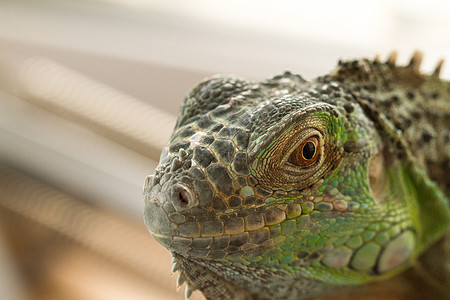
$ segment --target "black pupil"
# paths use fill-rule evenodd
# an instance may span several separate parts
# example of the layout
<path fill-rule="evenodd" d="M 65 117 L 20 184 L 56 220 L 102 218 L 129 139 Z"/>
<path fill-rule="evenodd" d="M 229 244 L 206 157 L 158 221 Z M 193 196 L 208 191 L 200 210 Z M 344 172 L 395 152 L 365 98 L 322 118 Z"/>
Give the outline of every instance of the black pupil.
<path fill-rule="evenodd" d="M 303 147 L 302 152 L 302 156 L 303 154 L 304 159 L 308 160 L 312 158 L 314 158 L 313 157 L 315 153 L 315 147 L 314 143 L 310 142 L 307 142 Z"/>

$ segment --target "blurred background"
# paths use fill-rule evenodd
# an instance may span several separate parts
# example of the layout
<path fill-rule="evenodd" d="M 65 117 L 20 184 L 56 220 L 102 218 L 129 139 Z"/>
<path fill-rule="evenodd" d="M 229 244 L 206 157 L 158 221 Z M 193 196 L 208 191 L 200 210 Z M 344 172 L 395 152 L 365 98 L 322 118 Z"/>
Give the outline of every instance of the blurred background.
<path fill-rule="evenodd" d="M 379 53 L 384 60 L 392 49 L 399 51 L 399 64 L 406 64 L 415 49 L 425 52 L 422 70 L 430 73 L 440 58 L 450 59 L 450 2 L 434 0 L 422 1 L 371 1 L 343 0 L 339 1 L 191 0 L 158 1 L 154 0 L 0 0 L 0 299 L 109 299 L 184 299 L 184 290 L 176 291 L 176 275 L 171 276 L 171 254 L 151 239 L 142 222 L 143 201 L 141 191 L 145 176 L 154 172 L 160 152 L 170 136 L 183 96 L 203 78 L 218 73 L 237 74 L 258 80 L 289 70 L 310 79 L 331 71 L 340 58 L 373 57 Z M 442 78 L 450 79 L 450 65 L 443 65 Z M 192 299 L 203 299 L 197 291 Z"/>

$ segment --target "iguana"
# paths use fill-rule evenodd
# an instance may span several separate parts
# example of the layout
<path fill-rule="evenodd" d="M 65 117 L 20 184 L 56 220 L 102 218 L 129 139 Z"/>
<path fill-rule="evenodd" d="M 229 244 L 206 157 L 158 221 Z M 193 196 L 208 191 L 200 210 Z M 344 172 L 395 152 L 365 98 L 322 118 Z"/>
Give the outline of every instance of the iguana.
<path fill-rule="evenodd" d="M 162 152 L 155 174 L 147 177 L 144 187 L 145 205 L 144 221 L 154 239 L 171 251 L 174 264 L 173 271 L 180 272 L 178 284 L 187 282 L 186 297 L 198 288 L 207 299 L 304 299 L 330 296 L 339 297 L 373 296 L 375 300 L 388 295 L 403 299 L 450 299 L 450 234 L 449 189 L 450 185 L 450 83 L 439 78 L 442 60 L 432 75 L 422 74 L 419 70 L 422 54 L 416 51 L 408 66 L 397 66 L 395 52 L 383 63 L 379 58 L 340 61 L 338 67 L 329 74 L 309 81 L 288 72 L 261 82 L 250 81 L 236 76 L 216 76 L 203 81 L 186 96 L 168 146 Z"/>

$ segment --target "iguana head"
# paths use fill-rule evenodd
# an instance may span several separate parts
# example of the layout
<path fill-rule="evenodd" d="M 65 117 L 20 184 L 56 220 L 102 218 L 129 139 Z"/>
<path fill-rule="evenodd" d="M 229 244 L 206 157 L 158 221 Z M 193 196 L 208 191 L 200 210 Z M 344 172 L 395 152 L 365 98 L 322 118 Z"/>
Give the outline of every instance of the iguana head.
<path fill-rule="evenodd" d="M 159 164 L 154 175 L 148 177 L 145 184 L 145 223 L 156 240 L 171 251 L 193 287 L 208 290 L 208 281 L 218 285 L 227 281 L 223 289 L 233 286 L 243 286 L 248 293 L 288 298 L 297 295 L 312 295 L 333 285 L 361 283 L 399 269 L 415 256 L 416 225 L 405 199 L 413 196 L 402 176 L 385 168 L 389 161 L 373 119 L 367 116 L 353 92 L 331 77 L 325 77 L 309 82 L 296 75 L 287 73 L 262 82 L 254 82 L 235 77 L 217 77 L 204 81 L 186 97 L 168 147 L 163 150 Z M 204 282 L 195 277 L 195 267 L 208 273 Z M 218 290 L 208 295 L 221 295 Z"/>

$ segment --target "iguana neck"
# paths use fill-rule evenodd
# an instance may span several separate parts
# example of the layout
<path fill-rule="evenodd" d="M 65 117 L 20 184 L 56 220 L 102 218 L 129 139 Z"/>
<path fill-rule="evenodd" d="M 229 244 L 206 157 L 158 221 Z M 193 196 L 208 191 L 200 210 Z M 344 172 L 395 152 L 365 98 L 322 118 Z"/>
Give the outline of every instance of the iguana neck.
<path fill-rule="evenodd" d="M 381 132 L 388 147 L 395 152 L 395 148 L 402 147 L 407 150 L 413 163 L 425 170 L 429 177 L 436 182 L 447 196 L 450 191 L 450 142 L 450 83 L 439 78 L 440 63 L 433 76 L 419 73 L 420 55 L 416 54 L 407 67 L 398 67 L 393 60 L 387 63 L 380 63 L 376 61 L 358 60 L 351 62 L 340 63 L 337 69 L 330 76 L 346 85 L 365 107 L 366 111 L 378 126 L 383 126 Z"/>

